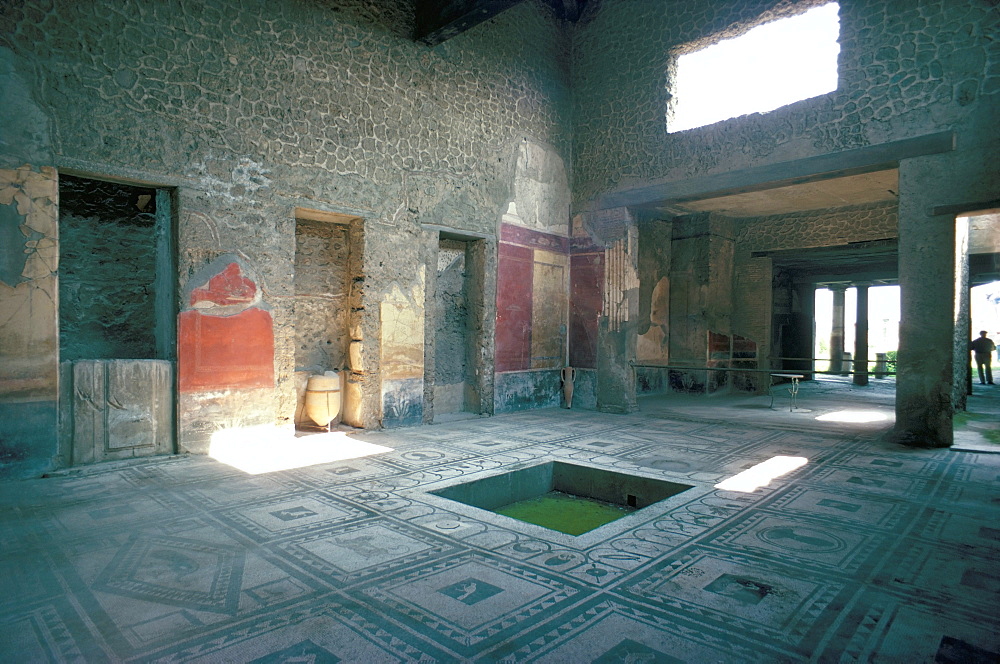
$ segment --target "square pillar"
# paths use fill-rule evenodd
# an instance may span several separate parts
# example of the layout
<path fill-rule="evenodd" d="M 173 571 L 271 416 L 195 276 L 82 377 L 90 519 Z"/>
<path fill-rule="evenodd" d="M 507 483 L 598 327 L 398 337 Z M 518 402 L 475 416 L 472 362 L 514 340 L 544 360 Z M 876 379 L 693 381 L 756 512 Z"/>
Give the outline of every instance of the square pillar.
<path fill-rule="evenodd" d="M 953 442 L 953 416 L 952 393 L 954 360 L 956 257 L 955 225 L 953 216 L 932 215 L 940 173 L 931 160 L 914 159 L 901 161 L 899 172 L 900 190 L 899 213 L 899 281 L 901 289 L 901 312 L 896 395 L 896 423 L 891 437 L 903 445 L 918 447 L 950 447 Z"/>

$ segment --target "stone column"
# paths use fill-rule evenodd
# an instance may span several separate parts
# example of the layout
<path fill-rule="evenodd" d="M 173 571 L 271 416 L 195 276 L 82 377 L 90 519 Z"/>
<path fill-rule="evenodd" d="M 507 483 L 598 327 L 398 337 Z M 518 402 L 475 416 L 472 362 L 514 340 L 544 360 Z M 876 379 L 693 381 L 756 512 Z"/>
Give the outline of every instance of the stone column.
<path fill-rule="evenodd" d="M 833 286 L 829 288 L 833 294 L 832 327 L 830 345 L 830 373 L 839 374 L 842 369 L 844 350 L 845 300 L 846 286 Z"/>
<path fill-rule="evenodd" d="M 811 283 L 804 283 L 795 285 L 795 297 L 793 304 L 794 339 L 790 347 L 794 357 L 804 358 L 792 365 L 793 371 L 804 374 L 804 380 L 813 380 L 815 367 L 812 358 L 814 354 L 815 342 L 815 286 Z"/>
<path fill-rule="evenodd" d="M 868 292 L 869 284 L 856 284 L 857 309 L 856 320 L 854 366 L 854 372 L 853 383 L 860 386 L 868 385 L 868 376 L 869 372 L 868 361 Z"/>

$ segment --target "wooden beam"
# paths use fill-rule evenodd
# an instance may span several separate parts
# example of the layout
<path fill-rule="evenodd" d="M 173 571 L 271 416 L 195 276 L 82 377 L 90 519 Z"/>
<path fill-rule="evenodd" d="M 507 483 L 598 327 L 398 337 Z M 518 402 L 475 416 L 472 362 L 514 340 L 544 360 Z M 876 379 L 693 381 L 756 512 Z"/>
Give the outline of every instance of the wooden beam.
<path fill-rule="evenodd" d="M 929 209 L 930 216 L 941 216 L 945 215 L 954 216 L 978 216 L 1000 212 L 1000 199 L 994 199 L 990 200 L 938 206 Z"/>
<path fill-rule="evenodd" d="M 460 34 L 522 2 L 524 0 L 418 0 L 416 8 L 416 41 L 432 46 L 437 45 Z"/>

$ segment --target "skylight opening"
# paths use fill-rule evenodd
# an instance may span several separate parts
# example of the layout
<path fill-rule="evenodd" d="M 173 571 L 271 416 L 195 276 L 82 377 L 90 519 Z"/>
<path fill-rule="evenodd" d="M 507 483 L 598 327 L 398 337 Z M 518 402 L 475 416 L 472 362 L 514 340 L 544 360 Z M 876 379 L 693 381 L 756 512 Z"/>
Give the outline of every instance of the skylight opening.
<path fill-rule="evenodd" d="M 753 113 L 764 113 L 795 102 L 835 91 L 838 85 L 839 25 L 839 5 L 834 2 L 811 9 L 803 13 L 759 26 L 738 37 L 719 42 L 700 50 L 681 55 L 677 59 L 667 126 L 670 133 L 708 125 L 727 119 Z"/>

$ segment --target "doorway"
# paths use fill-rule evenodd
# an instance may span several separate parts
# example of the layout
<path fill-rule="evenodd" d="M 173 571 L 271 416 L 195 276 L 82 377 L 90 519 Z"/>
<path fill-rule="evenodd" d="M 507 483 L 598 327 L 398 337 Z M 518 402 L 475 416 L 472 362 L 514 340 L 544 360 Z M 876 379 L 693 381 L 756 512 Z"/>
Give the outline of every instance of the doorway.
<path fill-rule="evenodd" d="M 468 242 L 459 240 L 439 239 L 437 271 L 434 305 L 435 332 L 434 337 L 434 415 L 438 416 L 469 411 L 474 383 L 470 374 L 470 329 L 470 289 L 467 267 Z"/>
<path fill-rule="evenodd" d="M 174 368 L 176 337 L 175 259 L 173 209 L 170 190 L 60 174 L 59 185 L 59 252 L 60 438 L 73 465 L 174 452 Z"/>
<path fill-rule="evenodd" d="M 452 419 L 461 414 L 477 415 L 484 412 L 486 381 L 485 361 L 489 351 L 484 346 L 486 318 L 485 282 L 486 241 L 479 239 L 440 235 L 438 240 L 436 273 L 434 279 L 433 300 L 430 307 L 432 324 L 433 354 L 432 371 L 429 377 L 432 388 L 433 420 Z"/>

